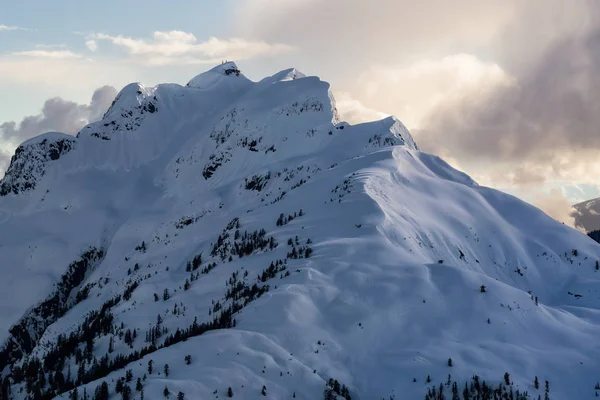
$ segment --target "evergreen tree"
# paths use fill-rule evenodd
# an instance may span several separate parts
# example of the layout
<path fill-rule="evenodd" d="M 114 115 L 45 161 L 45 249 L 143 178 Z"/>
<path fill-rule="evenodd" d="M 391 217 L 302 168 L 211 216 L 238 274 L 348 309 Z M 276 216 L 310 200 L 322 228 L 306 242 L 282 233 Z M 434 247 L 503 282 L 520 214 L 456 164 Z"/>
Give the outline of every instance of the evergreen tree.
<path fill-rule="evenodd" d="M 448 367 L 452 367 L 453 363 L 452 365 L 452 360 L 450 357 L 447 362 Z"/>
<path fill-rule="evenodd" d="M 264 396 L 266 396 L 267 389 L 265 385 L 263 385 L 261 393 Z"/>
<path fill-rule="evenodd" d="M 177 400 L 184 400 L 185 396 L 185 394 L 183 392 L 179 391 L 177 396 Z"/>
<path fill-rule="evenodd" d="M 81 362 L 81 364 L 79 364 L 77 375 L 77 381 L 80 385 L 82 383 L 85 376 L 85 363 Z"/>
<path fill-rule="evenodd" d="M 103 381 L 100 385 L 96 387 L 93 399 L 96 400 L 108 400 L 109 398 L 109 389 L 108 385 L 106 381 Z"/>
<path fill-rule="evenodd" d="M 121 393 L 123 389 L 124 384 L 122 379 L 118 379 L 115 386 L 115 392 L 117 393 Z"/>
<path fill-rule="evenodd" d="M 153 360 L 149 360 L 148 363 L 148 368 L 147 366 L 148 374 L 151 375 L 153 371 Z"/>
<path fill-rule="evenodd" d="M 169 373 L 169 365 L 167 364 L 165 364 L 164 367 L 163 371 L 164 370 L 165 377 L 168 377 Z"/>
<path fill-rule="evenodd" d="M 132 334 L 130 330 L 129 329 L 125 332 L 124 341 L 125 343 L 129 345 L 133 344 L 132 343 Z"/>
<path fill-rule="evenodd" d="M 510 384 L 510 377 L 508 372 L 505 372 L 504 377 L 504 381 L 507 386 L 511 385 Z"/>
<path fill-rule="evenodd" d="M 165 287 L 163 294 L 163 300 L 166 301 L 170 298 L 169 290 L 166 288 Z"/>
<path fill-rule="evenodd" d="M 143 389 L 143 385 L 141 379 L 138 377 L 136 384 L 136 391 L 141 392 Z"/>
<path fill-rule="evenodd" d="M 481 285 L 480 288 L 480 292 L 482 293 L 486 292 L 486 287 L 485 285 Z"/>
<path fill-rule="evenodd" d="M 233 392 L 231 387 L 229 387 L 227 391 L 227 397 L 231 397 L 229 398 L 233 397 Z"/>
<path fill-rule="evenodd" d="M 131 388 L 127 385 L 124 385 L 121 394 L 121 399 L 124 400 L 131 400 L 132 398 L 132 392 Z"/>
<path fill-rule="evenodd" d="M 191 363 L 191 354 L 190 356 L 189 354 L 185 356 L 185 361 L 187 365 L 190 365 Z"/>
<path fill-rule="evenodd" d="M 167 386 L 166 385 L 163 391 L 163 394 L 165 398 L 169 398 L 170 394 L 170 393 Z"/>
<path fill-rule="evenodd" d="M 535 389 L 539 389 L 539 383 L 537 375 L 536 377 L 535 375 L 534 384 Z"/>

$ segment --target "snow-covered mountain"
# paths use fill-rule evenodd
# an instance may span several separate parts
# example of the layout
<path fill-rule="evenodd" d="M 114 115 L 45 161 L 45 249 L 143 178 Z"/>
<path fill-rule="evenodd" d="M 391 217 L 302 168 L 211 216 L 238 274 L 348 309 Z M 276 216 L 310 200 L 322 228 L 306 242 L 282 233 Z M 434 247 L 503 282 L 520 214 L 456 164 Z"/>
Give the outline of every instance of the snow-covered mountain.
<path fill-rule="evenodd" d="M 600 229 L 600 198 L 596 198 L 572 206 L 576 209 L 577 213 L 575 213 L 575 223 L 579 226 L 583 228 L 587 231 L 592 231 Z"/>
<path fill-rule="evenodd" d="M 514 197 L 476 184 L 473 180 L 435 156 L 421 152 L 404 125 L 394 117 L 354 126 L 340 120 L 328 83 L 290 68 L 255 83 L 245 77 L 234 63 L 225 63 L 192 79 L 185 87 L 170 84 L 149 88 L 137 83 L 124 88 L 101 120 L 86 126 L 76 137 L 55 133 L 44 134 L 19 146 L 0 185 L 0 257 L 2 264 L 0 290 L 2 398 L 115 398 L 256 399 L 363 399 L 432 399 L 457 393 L 458 398 L 494 398 L 493 390 L 512 393 L 510 398 L 533 398 L 570 399 L 594 398 L 600 375 L 600 271 L 600 245 Z"/>

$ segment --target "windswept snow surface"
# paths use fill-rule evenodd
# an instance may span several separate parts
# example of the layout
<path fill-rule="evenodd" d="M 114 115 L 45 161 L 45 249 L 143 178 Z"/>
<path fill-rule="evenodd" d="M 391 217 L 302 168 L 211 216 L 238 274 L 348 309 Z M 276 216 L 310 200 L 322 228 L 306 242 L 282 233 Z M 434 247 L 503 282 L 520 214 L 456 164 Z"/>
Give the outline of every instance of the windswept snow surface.
<path fill-rule="evenodd" d="M 224 399 L 230 386 L 236 399 L 259 399 L 264 384 L 267 399 L 320 399 L 330 377 L 349 387 L 352 399 L 422 399 L 431 387 L 447 381 L 449 373 L 461 390 L 474 374 L 497 386 L 508 371 L 513 390 L 544 397 L 544 381 L 549 381 L 551 399 L 592 399 L 600 376 L 600 272 L 595 271 L 600 246 L 581 233 L 567 227 L 515 197 L 481 186 L 437 157 L 420 151 L 405 126 L 394 117 L 354 126 L 340 121 L 327 83 L 291 68 L 255 83 L 246 78 L 234 63 L 225 63 L 192 79 L 185 87 L 169 84 L 150 88 L 134 83 L 124 88 L 102 120 L 88 125 L 75 137 L 51 132 L 20 145 L 0 186 L 0 255 L 3 278 L 0 282 L 0 338 L 13 354 L 4 354 L 4 378 L 27 357 L 43 360 L 59 336 L 75 332 L 89 314 L 117 295 L 123 296 L 110 309 L 114 318 L 111 333 L 94 336 L 90 357 L 127 355 L 150 344 L 144 339 L 160 316 L 170 335 L 197 322 L 208 322 L 233 300 L 224 300 L 233 274 L 244 285 L 270 288 L 234 314 L 235 327 L 213 330 L 155 351 L 79 388 L 89 395 L 105 380 L 114 400 L 116 380 L 132 369 L 131 389 L 144 374 L 144 399 L 161 399 L 166 385 L 174 399 L 180 390 L 187 399 Z M 245 234 L 263 230 L 268 246 L 232 251 Z M 62 278 L 90 247 L 103 251 L 86 263 L 79 278 Z M 76 381 L 81 363 L 89 371 L 94 361 L 78 361 L 74 355 L 67 358 L 61 372 Z M 28 398 L 25 382 L 12 385 L 12 399 Z M 285 267 L 263 281 L 261 273 L 279 259 Z M 60 297 L 60 312 L 44 312 L 51 296 Z M 197 271 L 185 266 L 201 253 L 203 258 Z M 130 347 L 122 335 L 129 329 L 137 334 Z M 123 292 L 135 282 L 139 283 L 127 300 Z M 147 371 L 148 361 L 153 360 L 153 373 Z M 112 336 L 115 350 L 107 353 Z M 167 333 L 155 341 L 163 345 Z M 541 388 L 532 386 L 537 375 Z M 282 213 L 286 223 L 276 223 Z"/>

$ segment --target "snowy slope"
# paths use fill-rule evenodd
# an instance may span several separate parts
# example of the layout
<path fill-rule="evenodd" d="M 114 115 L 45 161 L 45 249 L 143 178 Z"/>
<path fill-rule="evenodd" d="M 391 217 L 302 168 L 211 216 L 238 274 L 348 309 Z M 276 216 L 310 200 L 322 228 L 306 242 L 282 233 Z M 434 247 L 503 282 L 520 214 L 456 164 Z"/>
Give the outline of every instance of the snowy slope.
<path fill-rule="evenodd" d="M 394 117 L 354 126 L 341 121 L 327 83 L 291 68 L 255 83 L 245 77 L 234 63 L 225 63 L 192 79 L 185 87 L 171 84 L 149 88 L 137 83 L 125 87 L 101 121 L 88 125 L 74 138 L 52 132 L 20 145 L 0 186 L 0 251 L 4 278 L 0 284 L 3 396 L 10 383 L 12 399 L 70 397 L 76 385 L 80 399 L 105 381 L 114 400 L 116 384 L 129 369 L 134 399 L 142 396 L 135 388 L 139 377 L 145 399 L 161 399 L 166 386 L 174 399 L 181 390 L 186 399 L 227 398 L 228 387 L 238 399 L 321 399 L 331 377 L 347 387 L 352 399 L 420 399 L 443 382 L 446 398 L 451 398 L 448 376 L 462 390 L 475 374 L 496 388 L 509 372 L 509 390 L 543 398 L 546 379 L 551 399 L 593 399 L 600 365 L 600 297 L 595 262 L 600 259 L 600 245 L 516 198 L 479 185 L 437 157 L 421 152 L 404 125 Z"/>

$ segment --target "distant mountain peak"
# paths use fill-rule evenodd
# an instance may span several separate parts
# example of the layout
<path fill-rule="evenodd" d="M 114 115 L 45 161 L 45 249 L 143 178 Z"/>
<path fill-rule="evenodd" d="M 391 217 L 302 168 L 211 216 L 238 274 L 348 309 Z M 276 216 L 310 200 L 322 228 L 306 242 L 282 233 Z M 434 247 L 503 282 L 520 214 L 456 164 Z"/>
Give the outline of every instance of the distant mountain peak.
<path fill-rule="evenodd" d="M 250 82 L 242 73 L 234 61 L 230 61 L 216 66 L 209 70 L 198 75 L 190 80 L 186 85 L 186 87 L 206 90 L 211 89 L 220 84 L 234 85 L 238 87 L 243 87 Z"/>
<path fill-rule="evenodd" d="M 41 178 L 45 175 L 47 166 L 50 163 L 58 160 L 65 154 L 70 152 L 76 148 L 76 138 L 70 135 L 54 132 L 48 132 L 23 142 L 16 150 L 12 158 L 4 177 L 0 183 L 0 195 L 4 196 L 11 193 L 16 194 L 34 189 Z"/>

